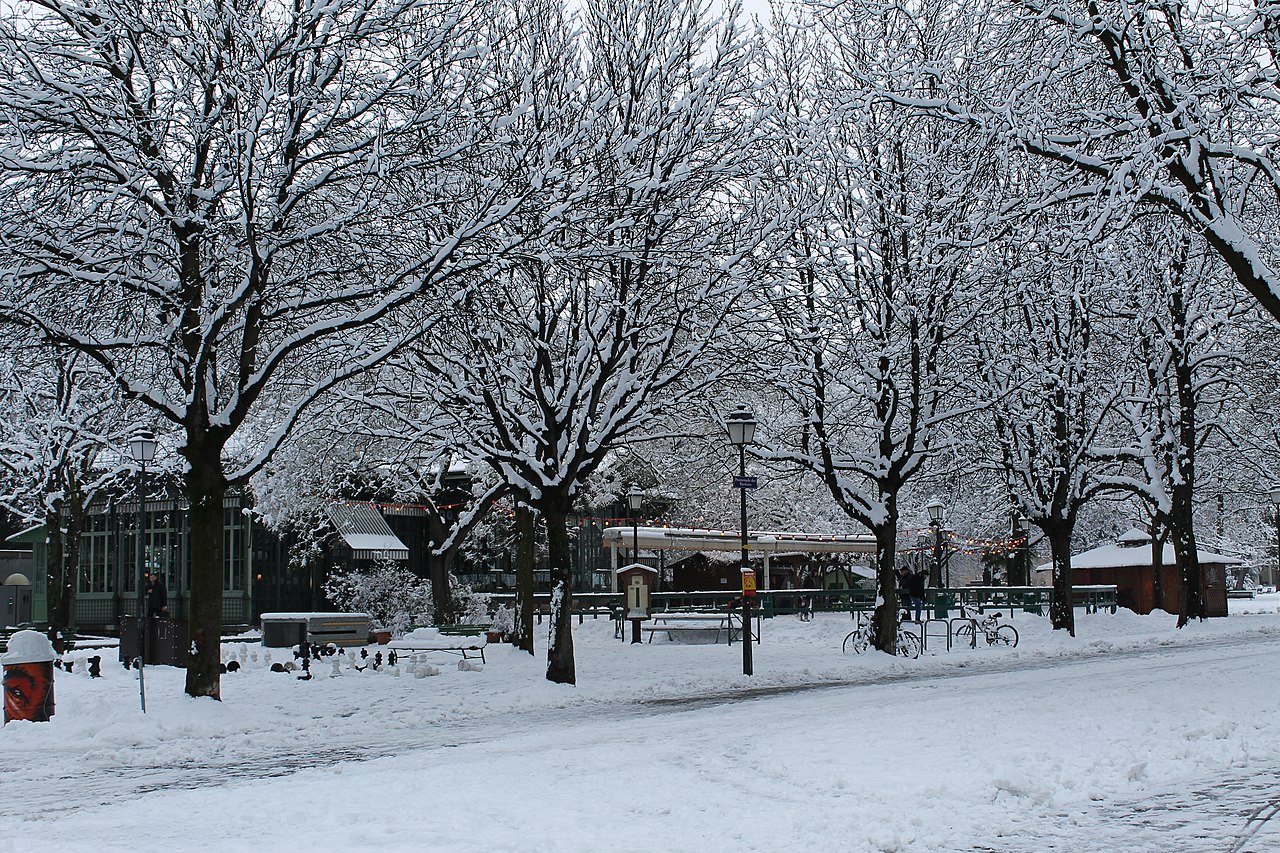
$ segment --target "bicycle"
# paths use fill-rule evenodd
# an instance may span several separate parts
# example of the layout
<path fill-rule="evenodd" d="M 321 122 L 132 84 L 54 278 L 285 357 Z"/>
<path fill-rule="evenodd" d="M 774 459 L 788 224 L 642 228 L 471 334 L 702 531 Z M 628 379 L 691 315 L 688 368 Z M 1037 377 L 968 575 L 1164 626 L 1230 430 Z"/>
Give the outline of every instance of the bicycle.
<path fill-rule="evenodd" d="M 874 626 L 873 620 L 868 619 L 847 635 L 842 643 L 842 651 L 846 654 L 851 650 L 857 654 L 864 654 L 872 645 Z M 921 640 L 914 632 L 904 628 L 899 624 L 897 628 L 896 641 L 896 648 L 898 656 L 916 659 L 920 656 L 922 648 Z"/>
<path fill-rule="evenodd" d="M 963 617 L 969 620 L 966 624 L 962 624 L 955 629 L 956 638 L 966 641 L 972 647 L 976 646 L 976 631 L 981 630 L 988 646 L 999 645 L 1014 647 L 1018 646 L 1019 636 L 1017 630 L 1011 625 L 999 622 L 1001 615 L 999 611 L 993 611 L 990 616 L 980 620 L 970 615 L 967 607 L 961 606 L 961 612 Z"/>

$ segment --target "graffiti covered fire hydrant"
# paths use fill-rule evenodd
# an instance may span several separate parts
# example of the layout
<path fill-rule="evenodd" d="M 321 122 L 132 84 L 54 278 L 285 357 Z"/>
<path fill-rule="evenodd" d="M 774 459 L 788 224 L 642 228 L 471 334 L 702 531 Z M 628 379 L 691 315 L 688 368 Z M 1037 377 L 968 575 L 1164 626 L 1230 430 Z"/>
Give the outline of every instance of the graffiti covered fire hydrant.
<path fill-rule="evenodd" d="M 13 633 L 9 640 L 7 653 L 0 655 L 0 667 L 3 671 L 4 724 L 17 719 L 38 722 L 48 721 L 54 712 L 53 662 L 56 656 L 52 645 L 46 636 L 37 631 L 24 630 Z"/>

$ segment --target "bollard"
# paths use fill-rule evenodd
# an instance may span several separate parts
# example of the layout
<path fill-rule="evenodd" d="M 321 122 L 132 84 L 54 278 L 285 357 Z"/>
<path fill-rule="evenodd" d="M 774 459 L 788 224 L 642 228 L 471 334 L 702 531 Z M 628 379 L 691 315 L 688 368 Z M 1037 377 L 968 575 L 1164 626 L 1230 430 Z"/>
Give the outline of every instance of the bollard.
<path fill-rule="evenodd" d="M 26 720 L 36 722 L 48 721 L 54 713 L 54 695 L 53 664 L 56 654 L 48 638 L 37 631 L 22 630 L 14 633 L 9 639 L 7 652 L 0 656 L 0 666 L 3 670 L 4 723 L 14 720 Z"/>

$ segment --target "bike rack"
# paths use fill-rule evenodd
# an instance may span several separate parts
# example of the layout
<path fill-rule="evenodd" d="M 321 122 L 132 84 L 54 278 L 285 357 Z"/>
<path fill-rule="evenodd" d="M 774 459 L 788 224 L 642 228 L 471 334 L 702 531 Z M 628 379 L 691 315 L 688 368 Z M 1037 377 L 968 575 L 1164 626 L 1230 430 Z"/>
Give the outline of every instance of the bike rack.
<path fill-rule="evenodd" d="M 922 651 L 928 651 L 929 625 L 940 624 L 943 628 L 947 651 L 950 651 L 952 646 L 952 637 L 949 623 L 947 619 L 931 618 L 926 618 L 922 624 L 921 635 L 922 633 Z"/>
<path fill-rule="evenodd" d="M 970 648 L 976 649 L 976 641 L 978 628 L 977 624 L 977 620 L 971 617 L 956 617 L 949 620 L 949 634 L 954 634 L 958 627 L 962 627 L 967 624 L 973 628 L 970 637 Z M 962 623 L 958 626 L 954 623 Z"/>

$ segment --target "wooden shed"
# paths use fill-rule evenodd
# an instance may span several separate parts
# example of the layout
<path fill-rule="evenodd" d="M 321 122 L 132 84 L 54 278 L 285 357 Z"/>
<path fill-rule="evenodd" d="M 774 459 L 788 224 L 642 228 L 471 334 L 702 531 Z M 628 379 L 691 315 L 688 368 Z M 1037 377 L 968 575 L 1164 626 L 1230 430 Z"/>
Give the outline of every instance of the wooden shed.
<path fill-rule="evenodd" d="M 1175 614 L 1179 608 L 1179 571 L 1172 544 L 1167 542 L 1163 548 L 1161 570 L 1158 587 L 1153 567 L 1150 534 L 1133 527 L 1120 536 L 1115 543 L 1102 546 L 1072 556 L 1072 581 L 1074 585 L 1113 584 L 1117 587 L 1117 600 L 1120 605 L 1144 615 L 1157 608 Z M 1227 616 L 1226 567 L 1243 562 L 1237 558 L 1198 549 L 1198 559 L 1204 583 L 1207 615 L 1212 616 Z M 1037 571 L 1051 571 L 1051 563 L 1039 567 Z"/>

